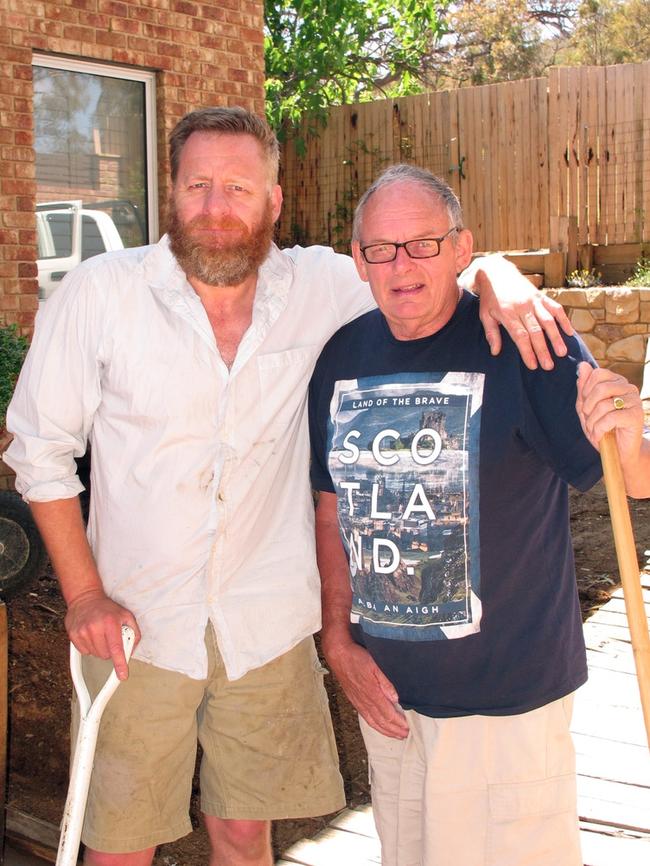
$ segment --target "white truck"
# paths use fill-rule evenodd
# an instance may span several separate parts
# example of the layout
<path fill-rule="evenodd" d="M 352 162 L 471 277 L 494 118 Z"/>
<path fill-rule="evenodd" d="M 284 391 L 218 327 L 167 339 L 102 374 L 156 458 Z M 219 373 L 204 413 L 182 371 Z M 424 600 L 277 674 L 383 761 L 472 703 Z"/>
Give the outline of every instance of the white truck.
<path fill-rule="evenodd" d="M 84 206 L 81 200 L 66 200 L 43 203 L 36 206 L 36 220 L 37 224 L 39 299 L 43 301 L 49 297 L 69 270 L 88 258 L 103 252 L 124 248 L 124 244 L 112 217 L 105 211 Z"/>

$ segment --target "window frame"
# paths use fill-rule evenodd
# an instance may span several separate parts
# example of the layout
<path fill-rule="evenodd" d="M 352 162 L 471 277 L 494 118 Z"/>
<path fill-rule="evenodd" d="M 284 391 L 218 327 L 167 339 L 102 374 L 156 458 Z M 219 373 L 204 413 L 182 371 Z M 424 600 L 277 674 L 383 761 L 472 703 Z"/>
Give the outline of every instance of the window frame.
<path fill-rule="evenodd" d="M 153 71 L 131 67 L 84 60 L 77 58 L 48 55 L 33 53 L 32 66 L 82 73 L 144 83 L 144 101 L 145 121 L 144 125 L 147 197 L 147 227 L 148 243 L 156 243 L 159 238 L 158 179 L 156 121 L 156 75 Z"/>

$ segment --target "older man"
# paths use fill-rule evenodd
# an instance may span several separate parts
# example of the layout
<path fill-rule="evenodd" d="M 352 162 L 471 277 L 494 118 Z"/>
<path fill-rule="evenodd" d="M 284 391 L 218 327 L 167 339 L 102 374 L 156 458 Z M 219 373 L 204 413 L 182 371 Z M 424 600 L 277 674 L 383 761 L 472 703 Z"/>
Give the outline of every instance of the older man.
<path fill-rule="evenodd" d="M 306 407 L 307 386 L 318 352 L 336 329 L 373 305 L 368 291 L 362 291 L 351 260 L 322 247 L 281 251 L 270 242 L 283 197 L 277 184 L 279 143 L 262 119 L 235 107 L 193 111 L 180 121 L 170 137 L 171 191 L 169 233 L 158 244 L 92 258 L 69 275 L 39 315 L 34 340 L 8 416 L 14 439 L 6 460 L 17 471 L 17 487 L 31 505 L 68 604 L 66 624 L 70 638 L 86 657 L 84 674 L 96 691 L 113 663 L 121 679 L 127 676 L 119 626 L 132 625 L 139 639 L 127 678 L 109 705 L 102 724 L 83 836 L 89 866 L 149 866 L 156 846 L 191 831 L 188 809 L 197 735 L 202 744 L 201 803 L 212 848 L 211 866 L 268 866 L 271 862 L 269 819 L 328 813 L 344 804 L 322 675 L 311 636 L 320 627 L 320 591 L 315 558 Z M 74 458 L 84 453 L 87 441 L 92 441 L 92 491 L 87 539 L 78 503 L 80 489 Z M 536 319 L 524 304 L 512 320 L 530 364 L 532 340 L 548 364 Z M 546 327 L 550 314 L 537 306 Z"/>
<path fill-rule="evenodd" d="M 359 714 L 369 756 L 373 803 L 385 866 L 518 866 L 525 864 L 581 865 L 576 812 L 574 757 L 569 728 L 573 691 L 586 680 L 587 670 L 569 532 L 567 482 L 584 491 L 600 477 L 600 457 L 583 432 L 575 407 L 577 366 L 589 356 L 578 338 L 567 339 L 568 353 L 549 374 L 526 369 L 509 339 L 498 357 L 492 356 L 482 336 L 476 300 L 458 288 L 457 275 L 471 259 L 472 239 L 451 188 L 427 172 L 407 165 L 388 169 L 362 197 L 355 216 L 353 254 L 361 278 L 369 282 L 378 307 L 340 330 L 328 343 L 317 364 L 311 386 L 312 485 L 321 492 L 316 516 L 318 561 L 322 580 L 323 651 Z M 625 468 L 632 493 L 650 494 L 649 454 L 641 438 L 642 417 L 638 393 L 623 378 L 585 366 L 581 370 L 581 417 L 594 443 L 609 426 L 621 427 Z"/>

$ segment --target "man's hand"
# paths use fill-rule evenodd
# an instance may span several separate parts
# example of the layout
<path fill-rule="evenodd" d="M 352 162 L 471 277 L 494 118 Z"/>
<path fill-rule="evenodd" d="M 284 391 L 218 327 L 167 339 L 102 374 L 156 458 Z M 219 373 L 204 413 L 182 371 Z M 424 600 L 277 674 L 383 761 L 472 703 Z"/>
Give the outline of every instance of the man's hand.
<path fill-rule="evenodd" d="M 544 370 L 551 370 L 554 365 L 545 337 L 549 340 L 557 356 L 565 356 L 567 351 L 558 326 L 568 335 L 573 335 L 574 331 L 562 306 L 539 291 L 510 263 L 498 255 L 480 259 L 480 266 L 474 277 L 474 287 L 480 298 L 480 316 L 492 354 L 497 355 L 501 351 L 502 343 L 499 324 L 503 325 L 516 345 L 528 369 L 536 369 L 539 363 Z"/>
<path fill-rule="evenodd" d="M 409 729 L 403 713 L 398 705 L 398 696 L 392 684 L 381 671 L 367 651 L 350 639 L 335 649 L 328 648 L 327 640 L 323 640 L 323 648 L 327 661 L 351 703 L 369 725 L 385 736 L 401 739 L 408 737 Z"/>
<path fill-rule="evenodd" d="M 615 431 L 617 446 L 627 493 L 636 498 L 650 498 L 650 439 L 644 437 L 644 413 L 638 389 L 623 377 L 608 369 L 593 369 L 588 363 L 579 364 L 578 391 L 576 409 L 585 434 L 594 447 L 598 448 L 603 435 L 611 430 Z"/>
<path fill-rule="evenodd" d="M 576 409 L 585 434 L 593 446 L 597 448 L 602 436 L 610 430 L 616 430 L 617 442 L 622 460 L 627 452 L 637 454 L 642 437 L 644 417 L 642 405 L 638 389 L 623 377 L 607 369 L 593 368 L 584 361 L 578 367 L 578 394 L 576 404 Z"/>
<path fill-rule="evenodd" d="M 117 676 L 121 681 L 128 678 L 128 667 L 124 653 L 121 629 L 123 624 L 130 626 L 135 634 L 135 645 L 140 640 L 140 634 L 136 620 L 132 613 L 107 597 L 102 590 L 89 590 L 77 596 L 69 602 L 65 621 L 65 625 L 70 639 L 81 654 L 92 655 L 105 659 L 112 659 Z"/>

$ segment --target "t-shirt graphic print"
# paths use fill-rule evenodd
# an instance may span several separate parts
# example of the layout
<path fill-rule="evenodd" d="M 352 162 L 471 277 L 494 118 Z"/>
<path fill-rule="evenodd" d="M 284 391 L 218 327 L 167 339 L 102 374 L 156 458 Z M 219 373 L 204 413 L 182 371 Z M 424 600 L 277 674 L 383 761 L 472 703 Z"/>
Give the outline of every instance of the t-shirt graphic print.
<path fill-rule="evenodd" d="M 366 633 L 379 637 L 413 641 L 458 638 L 481 631 L 478 486 L 480 422 L 484 380 L 483 373 L 448 372 L 444 373 L 409 373 L 336 381 L 332 397 L 328 427 L 328 468 L 337 493 L 339 525 L 349 561 L 353 597 L 351 621 L 359 624 Z"/>

